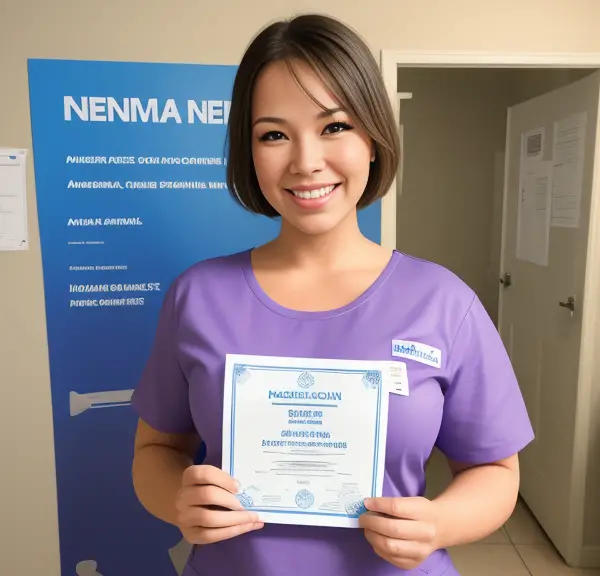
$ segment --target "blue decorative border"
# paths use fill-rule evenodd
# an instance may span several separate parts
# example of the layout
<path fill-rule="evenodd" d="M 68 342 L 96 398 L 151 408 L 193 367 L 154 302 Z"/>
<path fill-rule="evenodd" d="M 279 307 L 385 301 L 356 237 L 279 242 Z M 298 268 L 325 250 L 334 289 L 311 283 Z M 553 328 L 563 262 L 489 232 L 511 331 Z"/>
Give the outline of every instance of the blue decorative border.
<path fill-rule="evenodd" d="M 235 477 L 234 465 L 236 393 L 236 385 L 239 376 L 248 376 L 248 370 L 299 372 L 323 372 L 333 374 L 363 374 L 363 384 L 368 388 L 377 389 L 377 408 L 373 463 L 371 497 L 376 497 L 376 489 L 378 476 L 380 424 L 382 384 L 382 375 L 381 370 L 348 369 L 309 368 L 295 367 L 269 367 L 265 366 L 240 364 L 235 363 L 233 371 L 232 383 L 231 426 L 230 435 L 231 439 L 230 462 L 230 476 Z M 343 514 L 331 512 L 308 512 L 290 508 L 277 507 L 267 508 L 251 508 L 259 512 L 287 514 L 300 514 L 306 516 L 329 516 L 347 518 L 356 518 L 364 511 L 364 504 L 360 510 L 358 506 L 350 512 Z"/>

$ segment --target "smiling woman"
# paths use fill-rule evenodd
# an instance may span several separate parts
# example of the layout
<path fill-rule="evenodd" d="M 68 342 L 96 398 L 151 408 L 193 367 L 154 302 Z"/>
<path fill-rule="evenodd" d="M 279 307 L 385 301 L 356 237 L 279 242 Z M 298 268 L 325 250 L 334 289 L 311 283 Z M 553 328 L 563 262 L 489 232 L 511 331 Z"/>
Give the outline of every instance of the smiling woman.
<path fill-rule="evenodd" d="M 306 200 L 308 192 L 318 191 L 318 198 L 329 195 L 332 186 L 345 184 L 345 189 L 335 192 L 360 209 L 369 205 L 387 193 L 398 168 L 400 148 L 393 114 L 376 61 L 358 34 L 337 21 L 319 16 L 306 15 L 287 22 L 274 23 L 257 36 L 243 57 L 234 86 L 229 121 L 229 146 L 228 183 L 235 199 L 251 211 L 270 216 L 280 215 L 279 210 L 285 207 L 273 193 L 277 170 L 292 162 L 291 173 L 277 183 L 280 188 L 299 192 L 296 196 Z M 332 158 L 337 158 L 336 166 L 325 172 L 306 164 L 317 161 L 324 165 Z M 303 208 L 321 207 L 322 202 L 302 203 Z M 302 170 L 315 168 L 319 175 L 305 175 Z M 347 172 L 350 164 L 354 165 L 349 174 L 336 173 L 336 169 Z M 263 166 L 272 166 L 268 173 L 262 170 Z M 338 199 L 338 206 L 345 202 Z"/>
<path fill-rule="evenodd" d="M 329 17 L 308 15 L 269 25 L 251 43 L 240 64 L 234 86 L 229 119 L 228 187 L 235 200 L 251 212 L 281 219 L 280 235 L 264 246 L 198 263 L 180 276 L 166 293 L 152 353 L 131 401 L 140 416 L 133 469 L 134 486 L 142 504 L 157 517 L 177 526 L 194 548 L 184 574 L 225 574 L 307 576 L 457 576 L 446 547 L 479 539 L 495 531 L 512 513 L 518 490 L 518 453 L 534 437 L 519 387 L 497 331 L 474 292 L 448 270 L 372 243 L 360 232 L 357 212 L 385 195 L 398 168 L 399 144 L 390 104 L 374 58 L 357 33 Z M 375 498 L 353 497 L 351 508 L 342 508 L 343 491 L 357 489 L 342 471 L 322 480 L 295 472 L 290 481 L 297 505 L 325 515 L 331 509 L 361 512 L 358 529 L 264 523 L 252 508 L 254 501 L 222 467 L 224 375 L 227 354 L 342 363 L 381 361 L 393 374 L 406 374 L 406 381 L 389 396 L 383 492 Z M 284 429 L 266 417 L 278 437 L 266 443 L 277 447 L 279 460 L 293 468 L 299 453 L 285 452 L 286 438 L 333 438 L 332 446 L 345 450 L 351 445 L 322 410 L 288 410 Z M 425 465 L 435 445 L 445 454 L 457 478 L 435 501 L 424 498 Z M 330 452 L 301 451 L 302 471 L 331 456 Z M 200 466 L 192 463 L 202 437 L 206 445 L 206 459 Z M 367 465 L 346 453 L 343 460 L 364 471 Z M 361 438 L 368 436 L 357 418 L 352 427 Z M 316 393 L 302 390 L 285 394 L 304 399 Z M 261 474 L 269 472 L 259 451 Z M 299 388 L 313 386 L 304 376 Z"/>
<path fill-rule="evenodd" d="M 286 227 L 291 226 L 305 233 L 325 233 L 353 214 L 367 187 L 370 174 L 370 164 L 376 159 L 375 146 L 359 124 L 342 108 L 309 67 L 301 63 L 295 63 L 293 75 L 287 63 L 279 62 L 272 65 L 261 74 L 256 84 L 253 107 L 252 157 L 260 193 L 273 209 L 282 217 Z M 332 109 L 325 112 L 298 87 L 298 82 L 322 105 Z M 275 111 L 276 116 L 265 116 L 266 111 Z M 379 196 L 375 189 L 370 198 Z"/>

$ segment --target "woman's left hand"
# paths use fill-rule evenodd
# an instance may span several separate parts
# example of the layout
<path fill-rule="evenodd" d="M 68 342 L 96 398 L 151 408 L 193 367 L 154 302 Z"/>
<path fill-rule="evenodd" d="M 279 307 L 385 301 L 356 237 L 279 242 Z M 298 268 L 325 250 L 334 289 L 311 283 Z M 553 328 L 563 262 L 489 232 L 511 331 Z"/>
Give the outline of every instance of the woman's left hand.
<path fill-rule="evenodd" d="M 409 570 L 417 567 L 436 549 L 435 542 L 437 534 L 437 512 L 435 504 L 430 500 L 420 497 L 374 498 L 364 500 L 368 512 L 360 516 L 360 525 L 365 531 L 365 536 L 377 554 L 386 561 L 402 569 Z"/>

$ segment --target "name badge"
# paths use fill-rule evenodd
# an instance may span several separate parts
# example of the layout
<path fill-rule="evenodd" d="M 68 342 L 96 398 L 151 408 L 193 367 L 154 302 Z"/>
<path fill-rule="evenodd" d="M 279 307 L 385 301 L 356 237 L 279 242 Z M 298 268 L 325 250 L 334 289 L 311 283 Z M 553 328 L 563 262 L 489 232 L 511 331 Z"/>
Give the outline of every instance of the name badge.
<path fill-rule="evenodd" d="M 389 362 L 389 393 L 394 394 L 405 396 L 409 396 L 409 384 L 406 363 L 397 361 L 399 362 Z"/>
<path fill-rule="evenodd" d="M 440 349 L 421 343 L 417 342 L 398 340 L 392 340 L 392 356 L 405 358 L 437 368 L 441 368 L 442 358 L 442 353 Z"/>

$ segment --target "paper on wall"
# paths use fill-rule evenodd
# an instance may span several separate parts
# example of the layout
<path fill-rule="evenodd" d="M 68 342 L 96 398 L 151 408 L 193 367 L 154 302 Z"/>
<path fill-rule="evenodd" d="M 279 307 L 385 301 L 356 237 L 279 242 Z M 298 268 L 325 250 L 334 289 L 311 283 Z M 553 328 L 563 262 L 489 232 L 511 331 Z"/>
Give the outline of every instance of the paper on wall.
<path fill-rule="evenodd" d="M 552 196 L 552 226 L 575 228 L 579 227 L 583 178 L 583 166 L 585 151 L 585 135 L 587 119 L 587 113 L 583 112 L 568 117 L 554 123 L 554 150 L 553 154 L 554 170 Z"/>
<path fill-rule="evenodd" d="M 536 166 L 521 174 L 517 229 L 517 258 L 526 261 L 542 266 L 548 266 L 550 233 L 551 205 L 551 196 L 553 173 L 552 161 L 540 161 Z"/>
<path fill-rule="evenodd" d="M 0 148 L 0 251 L 27 250 L 28 244 L 27 209 L 26 190 L 26 150 L 20 149 Z"/>
<path fill-rule="evenodd" d="M 532 170 L 542 161 L 545 144 L 545 127 L 542 126 L 526 132 L 522 135 L 521 158 L 521 163 L 522 171 L 527 172 Z"/>

